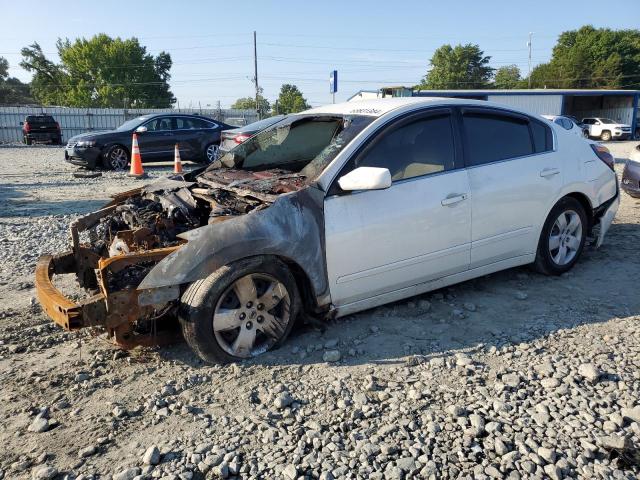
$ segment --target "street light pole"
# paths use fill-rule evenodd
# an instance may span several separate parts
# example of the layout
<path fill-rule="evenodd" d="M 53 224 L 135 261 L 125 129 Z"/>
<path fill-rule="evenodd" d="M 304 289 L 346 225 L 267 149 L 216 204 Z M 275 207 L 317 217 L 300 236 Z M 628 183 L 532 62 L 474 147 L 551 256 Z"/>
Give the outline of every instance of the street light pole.
<path fill-rule="evenodd" d="M 257 48 L 256 35 L 256 31 L 253 32 L 254 54 L 254 71 L 255 93 L 255 102 L 258 119 L 260 119 L 259 98 L 258 70 L 257 63 Z"/>

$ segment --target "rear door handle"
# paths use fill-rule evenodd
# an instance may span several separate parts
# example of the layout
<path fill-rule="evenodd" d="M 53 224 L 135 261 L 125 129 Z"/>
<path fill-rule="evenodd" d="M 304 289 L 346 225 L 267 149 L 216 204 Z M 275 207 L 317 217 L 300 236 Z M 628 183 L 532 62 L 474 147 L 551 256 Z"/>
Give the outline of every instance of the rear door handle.
<path fill-rule="evenodd" d="M 454 194 L 448 196 L 440 202 L 442 206 L 447 206 L 455 204 L 460 202 L 466 199 L 468 195 L 464 194 Z"/>
<path fill-rule="evenodd" d="M 540 172 L 540 176 L 543 177 L 552 177 L 550 176 L 556 175 L 560 173 L 560 170 L 557 168 L 545 168 Z"/>

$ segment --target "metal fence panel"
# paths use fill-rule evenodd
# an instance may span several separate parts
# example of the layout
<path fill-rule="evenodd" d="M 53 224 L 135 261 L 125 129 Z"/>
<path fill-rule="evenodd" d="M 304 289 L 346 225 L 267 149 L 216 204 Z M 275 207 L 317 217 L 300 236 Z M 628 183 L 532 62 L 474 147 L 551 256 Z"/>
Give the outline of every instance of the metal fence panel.
<path fill-rule="evenodd" d="M 257 120 L 257 114 L 255 110 L 222 109 L 111 109 L 85 108 L 47 107 L 10 107 L 0 106 L 0 143 L 22 142 L 22 129 L 20 122 L 24 122 L 26 115 L 43 114 L 50 114 L 58 121 L 61 127 L 64 142 L 73 136 L 84 132 L 114 129 L 126 121 L 141 115 L 152 113 L 176 113 L 198 114 L 233 125 L 244 125 Z"/>

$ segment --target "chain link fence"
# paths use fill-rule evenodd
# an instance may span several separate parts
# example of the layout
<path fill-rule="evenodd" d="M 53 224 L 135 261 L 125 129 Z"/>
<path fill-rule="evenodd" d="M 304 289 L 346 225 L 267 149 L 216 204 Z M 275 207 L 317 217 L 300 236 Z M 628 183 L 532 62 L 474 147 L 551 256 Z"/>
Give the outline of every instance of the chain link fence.
<path fill-rule="evenodd" d="M 16 106 L 8 107 L 0 106 L 0 143 L 14 143 L 23 141 L 22 127 L 19 122 L 24 122 L 26 115 L 49 114 L 60 124 L 62 132 L 63 142 L 75 135 L 86 132 L 102 130 L 108 130 L 116 128 L 127 120 L 149 113 L 172 113 L 197 114 L 236 126 L 241 126 L 256 121 L 258 118 L 256 110 L 221 109 L 107 109 L 52 107 L 28 107 Z"/>

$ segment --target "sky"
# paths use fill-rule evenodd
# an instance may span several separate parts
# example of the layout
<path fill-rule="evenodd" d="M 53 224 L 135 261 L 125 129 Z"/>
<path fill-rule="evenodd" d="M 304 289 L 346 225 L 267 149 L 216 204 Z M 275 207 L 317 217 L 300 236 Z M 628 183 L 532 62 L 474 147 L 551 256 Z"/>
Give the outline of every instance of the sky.
<path fill-rule="evenodd" d="M 253 31 L 257 32 L 258 80 L 267 99 L 274 101 L 283 83 L 295 83 L 312 106 L 330 103 L 329 72 L 335 69 L 339 72 L 337 101 L 343 101 L 361 89 L 376 89 L 386 85 L 415 85 L 425 75 L 433 51 L 443 44 L 475 43 L 491 58 L 491 67 L 517 64 L 525 76 L 528 69 L 528 34 L 532 31 L 532 65 L 548 61 L 559 33 L 588 24 L 616 29 L 640 27 L 640 0 L 619 0 L 603 9 L 603 2 L 592 0 L 520 0 L 386 1 L 332 0 L 262 1 L 244 0 L 240 2 L 143 0 L 121 1 L 32 0 L 27 6 L 14 0 L 0 0 L 0 54 L 10 62 L 10 75 L 27 82 L 31 75 L 19 67 L 21 48 L 37 41 L 52 60 L 58 61 L 55 45 L 57 38 L 90 37 L 98 33 L 125 38 L 136 36 L 151 54 L 168 51 L 173 59 L 171 89 L 182 107 L 230 106 L 238 97 L 254 96 L 253 75 Z"/>

